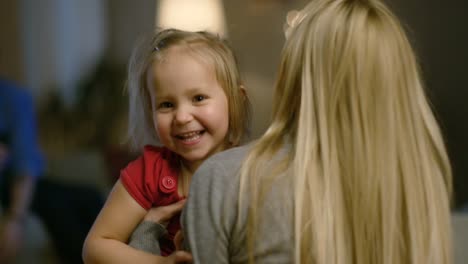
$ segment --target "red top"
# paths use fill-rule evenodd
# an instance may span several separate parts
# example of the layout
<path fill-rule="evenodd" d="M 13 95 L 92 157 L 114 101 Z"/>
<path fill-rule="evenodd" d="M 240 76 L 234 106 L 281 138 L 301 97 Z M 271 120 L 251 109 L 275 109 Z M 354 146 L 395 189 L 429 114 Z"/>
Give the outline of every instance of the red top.
<path fill-rule="evenodd" d="M 122 183 L 131 196 L 144 208 L 148 210 L 155 207 L 173 204 L 183 198 L 178 195 L 177 187 L 179 168 L 179 160 L 176 154 L 163 147 L 157 147 L 146 145 L 144 149 L 143 155 L 128 164 L 121 172 L 120 179 Z M 167 227 L 168 234 L 160 240 L 161 255 L 164 256 L 170 255 L 175 249 L 173 241 L 175 235 L 180 228 L 180 213 L 171 219 Z"/>

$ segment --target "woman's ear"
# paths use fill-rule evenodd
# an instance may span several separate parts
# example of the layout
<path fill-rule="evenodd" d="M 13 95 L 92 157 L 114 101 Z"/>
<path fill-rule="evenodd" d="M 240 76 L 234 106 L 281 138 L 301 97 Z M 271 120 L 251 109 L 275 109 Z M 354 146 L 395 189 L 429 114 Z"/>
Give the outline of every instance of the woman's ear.
<path fill-rule="evenodd" d="M 244 85 L 242 84 L 239 85 L 240 92 L 245 100 L 246 97 L 247 99 L 247 93 Z"/>

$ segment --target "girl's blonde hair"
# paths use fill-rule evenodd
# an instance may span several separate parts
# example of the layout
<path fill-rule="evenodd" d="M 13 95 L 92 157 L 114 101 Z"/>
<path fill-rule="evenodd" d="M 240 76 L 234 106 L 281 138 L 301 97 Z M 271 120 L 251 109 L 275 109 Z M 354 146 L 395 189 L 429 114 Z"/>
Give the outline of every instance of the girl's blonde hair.
<path fill-rule="evenodd" d="M 313 0 L 292 21 L 283 51 L 273 104 L 273 120 L 267 131 L 253 147 L 241 169 L 241 196 L 246 190 L 250 197 L 247 231 L 247 243 L 250 262 L 255 260 L 254 252 L 257 226 L 261 224 L 261 217 L 256 213 L 263 204 L 264 193 L 278 173 L 270 174 L 271 168 L 265 166 L 284 144 L 291 144 L 290 153 L 284 161 L 294 186 L 294 263 L 358 263 L 362 264 L 381 263 L 391 264 L 396 263 L 452 263 L 450 200 L 452 189 L 451 169 L 440 130 L 426 98 L 414 52 L 398 20 L 384 4 L 377 0 Z"/>
<path fill-rule="evenodd" d="M 156 145 L 160 144 L 153 124 L 150 95 L 147 85 L 147 77 L 148 71 L 153 64 L 163 59 L 165 52 L 169 47 L 178 46 L 186 46 L 187 50 L 198 56 L 201 60 L 205 60 L 213 66 L 217 80 L 228 98 L 229 124 L 227 139 L 234 146 L 239 144 L 248 129 L 250 117 L 250 104 L 248 98 L 242 90 L 242 83 L 236 58 L 227 41 L 214 34 L 206 32 L 190 32 L 174 29 L 158 30 L 150 37 L 142 38 L 133 51 L 129 62 L 127 86 L 129 97 L 129 118 L 128 137 L 132 147 L 140 151 L 145 144 Z"/>

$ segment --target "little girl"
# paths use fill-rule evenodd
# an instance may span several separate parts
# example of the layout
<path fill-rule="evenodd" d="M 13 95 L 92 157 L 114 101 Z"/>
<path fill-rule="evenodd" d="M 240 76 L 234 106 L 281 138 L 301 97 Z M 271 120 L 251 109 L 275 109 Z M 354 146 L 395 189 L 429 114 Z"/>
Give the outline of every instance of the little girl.
<path fill-rule="evenodd" d="M 249 103 L 242 86 L 234 54 L 225 41 L 214 35 L 204 32 L 188 32 L 170 29 L 158 32 L 148 41 L 137 46 L 132 56 L 129 66 L 128 86 L 129 98 L 129 137 L 136 148 L 144 148 L 143 154 L 121 171 L 121 175 L 114 187 L 88 235 L 83 248 L 83 257 L 86 262 L 131 263 L 155 262 L 162 259 L 158 256 L 139 251 L 127 245 L 130 235 L 151 208 L 173 204 L 183 199 L 188 194 L 188 188 L 192 174 L 205 159 L 218 152 L 239 144 L 248 126 L 249 114 Z M 169 220 L 167 227 L 168 233 L 160 242 L 162 256 L 167 256 L 174 252 L 173 238 L 180 227 L 178 214 Z"/>

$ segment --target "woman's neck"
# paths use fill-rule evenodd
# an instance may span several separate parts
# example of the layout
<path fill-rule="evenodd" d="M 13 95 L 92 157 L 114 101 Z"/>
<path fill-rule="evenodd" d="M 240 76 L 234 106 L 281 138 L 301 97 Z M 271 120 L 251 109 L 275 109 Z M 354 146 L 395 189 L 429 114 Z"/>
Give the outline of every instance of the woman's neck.
<path fill-rule="evenodd" d="M 179 195 L 185 197 L 188 195 L 188 192 L 192 176 L 201 163 L 201 162 L 195 164 L 193 163 L 188 164 L 185 162 L 181 160 L 180 163 L 180 174 L 178 188 Z"/>
<path fill-rule="evenodd" d="M 192 176 L 201 164 L 204 161 L 199 161 L 189 162 L 182 160 L 181 161 L 181 170 L 191 174 Z"/>

